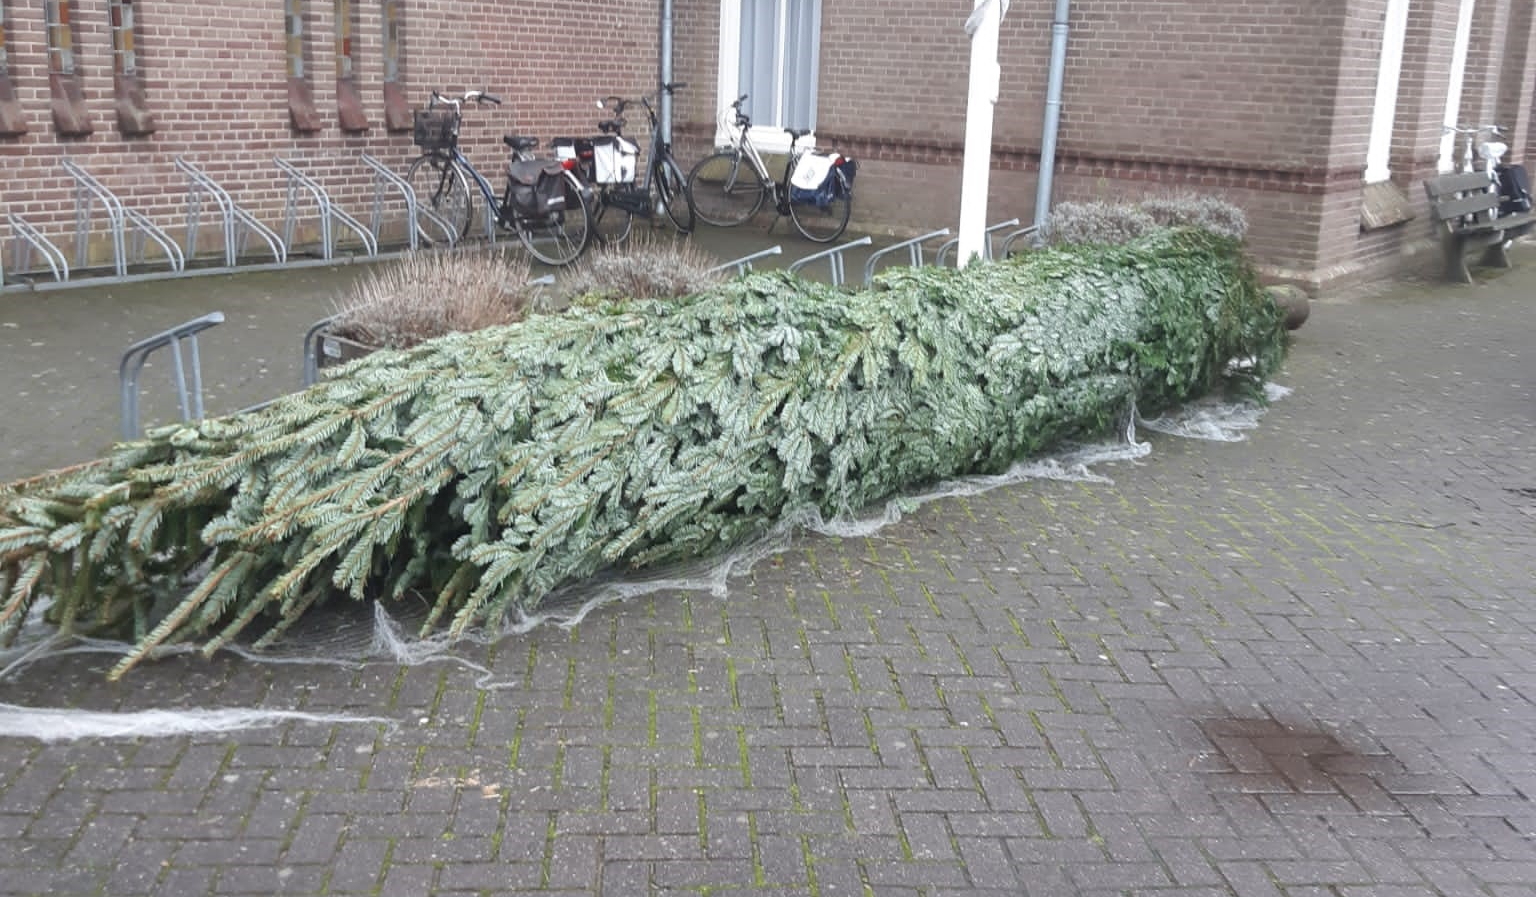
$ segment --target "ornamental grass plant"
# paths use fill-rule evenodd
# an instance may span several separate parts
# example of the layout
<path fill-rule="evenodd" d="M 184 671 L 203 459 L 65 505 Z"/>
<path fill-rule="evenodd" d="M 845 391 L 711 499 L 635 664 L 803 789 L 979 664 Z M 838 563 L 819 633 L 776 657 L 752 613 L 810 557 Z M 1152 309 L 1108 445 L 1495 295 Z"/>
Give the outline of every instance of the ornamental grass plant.
<path fill-rule="evenodd" d="M 561 293 L 570 303 L 589 305 L 621 299 L 677 299 L 700 293 L 721 282 L 725 276 L 713 270 L 720 262 L 690 240 L 662 238 L 643 230 L 622 243 L 589 253 L 561 281 Z"/>
<path fill-rule="evenodd" d="M 467 249 L 447 251 L 412 252 L 397 260 L 371 268 L 335 306 L 336 318 L 329 332 L 363 345 L 380 348 L 405 349 L 449 333 L 473 331 L 522 320 L 537 299 L 541 286 L 530 284 L 528 260 L 499 249 Z"/>
<path fill-rule="evenodd" d="M 557 588 L 611 567 L 636 567 L 710 555 L 810 508 L 831 519 L 941 479 L 994 472 L 1065 441 L 1106 435 L 1133 406 L 1151 413 L 1239 380 L 1251 385 L 1275 369 L 1286 346 L 1278 310 L 1261 290 L 1238 242 L 1199 230 L 1162 230 L 1124 245 L 1051 249 L 959 270 L 930 267 L 887 270 L 867 290 L 847 292 L 775 272 L 749 274 L 678 299 L 615 299 L 368 356 L 321 383 L 251 414 L 159 429 L 95 464 L 0 489 L 0 635 L 13 636 L 39 598 L 50 596 L 46 617 L 63 632 L 116 636 L 136 645 L 110 675 L 119 677 L 164 643 L 191 643 L 210 653 L 250 629 L 267 645 L 312 607 L 337 600 L 422 600 L 432 607 L 422 631 L 445 627 L 454 634 L 532 612 Z"/>

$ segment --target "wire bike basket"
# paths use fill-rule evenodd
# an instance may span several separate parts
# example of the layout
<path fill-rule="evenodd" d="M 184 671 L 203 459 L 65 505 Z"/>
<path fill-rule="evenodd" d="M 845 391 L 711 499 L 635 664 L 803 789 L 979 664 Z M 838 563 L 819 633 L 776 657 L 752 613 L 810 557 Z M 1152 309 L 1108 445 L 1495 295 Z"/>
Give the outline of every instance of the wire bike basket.
<path fill-rule="evenodd" d="M 446 108 L 438 109 L 415 110 L 413 120 L 413 143 L 425 150 L 435 150 L 448 149 L 455 145 L 458 126 L 458 115 L 454 110 Z"/>

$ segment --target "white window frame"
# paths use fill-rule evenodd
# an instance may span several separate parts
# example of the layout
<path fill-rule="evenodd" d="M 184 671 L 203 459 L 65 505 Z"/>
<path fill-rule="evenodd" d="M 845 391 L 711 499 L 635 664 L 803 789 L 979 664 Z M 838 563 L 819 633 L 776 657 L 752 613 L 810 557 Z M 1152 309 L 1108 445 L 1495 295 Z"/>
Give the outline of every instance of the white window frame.
<path fill-rule="evenodd" d="M 739 80 L 741 56 L 741 38 L 742 0 L 721 0 L 718 79 L 717 89 L 718 105 L 715 138 L 717 146 L 735 142 L 735 134 L 731 105 L 741 94 Z M 754 145 L 764 152 L 788 152 L 791 138 L 781 126 L 754 124 L 750 130 L 750 137 Z M 811 148 L 815 146 L 816 134 L 812 132 L 795 143 L 798 148 Z M 775 82 L 783 83 L 783 55 L 776 63 Z M 818 36 L 816 55 L 819 61 L 820 49 Z M 781 15 L 780 28 L 785 24 Z M 781 52 L 784 44 L 780 41 Z"/>
<path fill-rule="evenodd" d="M 1383 22 L 1382 48 L 1380 57 L 1371 129 L 1368 143 L 1364 180 L 1367 185 L 1391 180 L 1390 162 L 1395 115 L 1399 92 L 1401 71 L 1408 17 L 1409 0 L 1390 0 Z"/>
<path fill-rule="evenodd" d="M 1465 77 L 1475 0 L 1462 0 L 1452 54 L 1444 121 L 1445 128 L 1458 127 Z M 1441 173 L 1454 171 L 1457 160 L 1456 152 L 1458 135 L 1447 131 L 1441 139 L 1438 169 Z"/>

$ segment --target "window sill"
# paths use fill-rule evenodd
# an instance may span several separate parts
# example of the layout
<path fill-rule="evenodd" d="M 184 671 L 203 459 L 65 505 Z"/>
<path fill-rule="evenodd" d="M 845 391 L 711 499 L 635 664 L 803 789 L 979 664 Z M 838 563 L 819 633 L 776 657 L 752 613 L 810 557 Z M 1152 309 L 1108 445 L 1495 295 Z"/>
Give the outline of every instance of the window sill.
<path fill-rule="evenodd" d="M 28 131 L 23 110 L 16 96 L 14 87 L 8 76 L 0 75 L 0 137 L 15 137 L 23 135 Z"/>
<path fill-rule="evenodd" d="M 385 126 L 387 130 L 395 132 L 413 130 L 414 122 L 411 106 L 403 88 L 398 82 L 385 82 L 383 87 L 385 106 Z"/>
<path fill-rule="evenodd" d="M 154 133 L 156 129 L 154 118 L 148 109 L 142 82 L 136 75 L 115 74 L 114 84 L 115 105 L 119 132 L 126 136 L 144 136 Z"/>
<path fill-rule="evenodd" d="M 363 101 L 355 79 L 351 77 L 338 78 L 336 87 L 339 125 L 344 132 L 357 133 L 368 131 L 370 125 L 363 109 Z"/>
<path fill-rule="evenodd" d="M 93 131 L 80 82 L 76 75 L 50 74 L 51 111 L 56 132 L 61 136 L 72 137 L 91 135 Z"/>
<path fill-rule="evenodd" d="M 1411 220 L 1415 217 L 1407 196 L 1398 186 L 1390 181 L 1364 184 L 1360 216 L 1362 232 L 1385 228 Z"/>
<path fill-rule="evenodd" d="M 314 133 L 321 129 L 319 118 L 314 106 L 312 86 L 305 79 L 289 77 L 288 82 L 288 100 L 292 129 L 302 133 Z"/>

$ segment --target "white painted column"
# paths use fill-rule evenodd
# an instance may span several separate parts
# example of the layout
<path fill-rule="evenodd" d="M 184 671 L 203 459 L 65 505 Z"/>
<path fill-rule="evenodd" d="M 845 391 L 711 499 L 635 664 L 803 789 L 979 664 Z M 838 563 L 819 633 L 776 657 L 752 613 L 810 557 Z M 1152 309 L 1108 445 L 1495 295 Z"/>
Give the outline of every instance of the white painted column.
<path fill-rule="evenodd" d="M 1390 0 L 1383 23 L 1382 44 L 1364 179 L 1366 183 L 1376 183 L 1390 180 L 1390 159 L 1408 15 L 1409 0 Z"/>
<path fill-rule="evenodd" d="M 1444 122 L 1445 127 L 1457 127 L 1460 112 L 1475 0 L 1462 0 L 1453 48 Z M 1442 137 L 1438 167 L 1440 173 L 1455 170 L 1457 134 L 1447 133 Z"/>
<path fill-rule="evenodd" d="M 1000 25 L 1005 0 L 976 0 L 973 12 L 965 25 L 971 36 L 970 78 L 967 109 L 958 240 L 957 264 L 962 267 L 974 257 L 983 256 L 986 234 L 994 110 L 1000 87 L 1000 68 L 997 57 Z"/>

